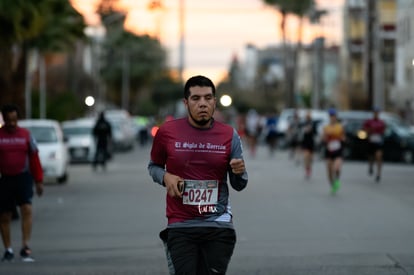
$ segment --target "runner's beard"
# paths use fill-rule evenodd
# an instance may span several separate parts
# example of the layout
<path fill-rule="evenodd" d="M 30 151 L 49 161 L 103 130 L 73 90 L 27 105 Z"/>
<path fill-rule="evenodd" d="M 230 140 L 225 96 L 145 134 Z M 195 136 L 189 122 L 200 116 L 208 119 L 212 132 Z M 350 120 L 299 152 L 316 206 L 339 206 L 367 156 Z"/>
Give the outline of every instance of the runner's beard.
<path fill-rule="evenodd" d="M 194 117 L 188 107 L 188 112 L 192 120 L 199 126 L 204 126 L 206 125 L 211 121 L 212 117 L 213 116 L 211 116 L 207 118 L 197 119 Z"/>

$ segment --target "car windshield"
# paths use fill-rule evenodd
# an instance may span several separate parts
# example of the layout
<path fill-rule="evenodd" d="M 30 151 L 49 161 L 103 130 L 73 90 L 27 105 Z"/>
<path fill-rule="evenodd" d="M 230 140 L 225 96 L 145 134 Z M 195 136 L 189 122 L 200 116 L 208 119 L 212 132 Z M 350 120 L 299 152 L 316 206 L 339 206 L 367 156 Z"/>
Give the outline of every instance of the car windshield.
<path fill-rule="evenodd" d="M 412 137 L 412 135 L 409 128 L 406 126 L 402 124 L 394 123 L 392 123 L 392 128 L 399 136 L 407 138 Z"/>
<path fill-rule="evenodd" d="M 37 143 L 56 143 L 58 139 L 57 138 L 56 132 L 54 128 L 53 127 L 41 126 L 31 126 L 27 127 L 24 127 L 29 130 L 35 139 Z"/>
<path fill-rule="evenodd" d="M 346 120 L 344 121 L 343 121 L 346 131 L 351 132 L 356 132 L 362 129 L 363 123 L 363 121 L 353 120 Z"/>
<path fill-rule="evenodd" d="M 87 135 L 92 133 L 92 129 L 88 127 L 64 127 L 63 130 L 65 136 L 72 136 Z"/>

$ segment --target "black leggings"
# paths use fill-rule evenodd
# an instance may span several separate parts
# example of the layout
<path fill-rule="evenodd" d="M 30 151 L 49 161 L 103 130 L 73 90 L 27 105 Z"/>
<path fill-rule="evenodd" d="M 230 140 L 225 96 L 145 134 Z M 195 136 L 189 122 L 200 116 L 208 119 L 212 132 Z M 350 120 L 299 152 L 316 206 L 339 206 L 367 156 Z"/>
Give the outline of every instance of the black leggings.
<path fill-rule="evenodd" d="M 197 227 L 195 228 L 178 228 L 168 229 L 167 246 L 172 261 L 172 265 L 176 275 L 191 275 L 195 274 L 200 275 L 225 274 L 236 243 L 236 235 L 234 229 L 207 227 Z"/>

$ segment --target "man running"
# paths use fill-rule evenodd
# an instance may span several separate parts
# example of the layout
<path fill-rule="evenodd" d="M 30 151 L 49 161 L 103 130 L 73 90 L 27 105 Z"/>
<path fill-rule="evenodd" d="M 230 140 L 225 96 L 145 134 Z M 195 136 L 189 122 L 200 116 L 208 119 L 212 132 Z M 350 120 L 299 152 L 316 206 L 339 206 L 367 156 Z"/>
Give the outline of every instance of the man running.
<path fill-rule="evenodd" d="M 186 274 L 225 274 L 236 243 L 236 236 L 232 221 L 233 217 L 229 200 L 229 183 L 233 189 L 240 191 L 247 186 L 248 177 L 243 158 L 243 152 L 240 138 L 236 130 L 230 126 L 214 120 L 213 116 L 216 105 L 215 87 L 211 80 L 203 76 L 194 76 L 187 81 L 184 88 L 184 104 L 188 113 L 187 117 L 166 122 L 161 126 L 154 138 L 148 170 L 154 182 L 164 186 L 166 190 L 166 215 L 168 219 L 167 229 L 161 232 L 160 236 L 166 246 L 167 259 L 170 273 L 175 275 Z"/>
<path fill-rule="evenodd" d="M 304 164 L 305 172 L 305 178 L 308 179 L 311 177 L 313 157 L 314 145 L 314 140 L 316 133 L 316 129 L 315 124 L 312 119 L 312 115 L 310 111 L 308 111 L 306 115 L 305 120 L 301 125 L 300 130 L 301 128 L 301 146 L 303 153 Z"/>
<path fill-rule="evenodd" d="M 340 187 L 340 176 L 342 164 L 342 159 L 343 143 L 345 140 L 345 135 L 343 127 L 337 118 L 337 114 L 335 109 L 331 108 L 328 112 L 329 113 L 330 121 L 323 129 L 323 140 L 326 146 L 326 153 L 325 155 L 326 159 L 328 179 L 331 186 L 331 190 L 332 194 L 336 193 Z"/>
<path fill-rule="evenodd" d="M 381 177 L 383 150 L 384 134 L 386 127 L 384 121 L 379 118 L 380 108 L 374 108 L 373 113 L 373 117 L 365 121 L 363 125 L 363 129 L 367 132 L 368 136 L 368 148 L 367 146 L 368 152 L 368 171 L 369 175 L 373 175 L 374 171 L 373 167 L 375 161 L 377 170 L 376 171 L 376 176 L 375 178 L 376 182 L 379 182 Z"/>
<path fill-rule="evenodd" d="M 299 165 L 300 161 L 300 123 L 301 125 L 299 114 L 297 110 L 295 110 L 292 119 L 289 124 L 287 131 L 287 139 L 289 143 L 288 145 L 290 150 L 290 155 L 289 153 L 290 158 L 294 160 L 297 165 Z"/>

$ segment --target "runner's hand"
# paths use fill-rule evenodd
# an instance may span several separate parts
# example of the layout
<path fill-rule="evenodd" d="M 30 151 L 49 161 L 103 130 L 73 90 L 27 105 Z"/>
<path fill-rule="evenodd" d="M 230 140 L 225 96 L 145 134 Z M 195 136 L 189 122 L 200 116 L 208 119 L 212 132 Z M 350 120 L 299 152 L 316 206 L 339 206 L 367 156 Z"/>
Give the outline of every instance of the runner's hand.
<path fill-rule="evenodd" d="M 41 183 L 37 183 L 35 184 L 36 186 L 36 193 L 39 197 L 42 196 L 43 192 L 43 184 Z"/>
<path fill-rule="evenodd" d="M 230 166 L 234 174 L 239 175 L 243 174 L 245 171 L 245 164 L 243 159 L 232 159 L 230 162 Z"/>
<path fill-rule="evenodd" d="M 179 185 L 182 184 L 183 184 L 183 179 L 180 177 L 166 172 L 164 176 L 164 183 L 167 190 L 168 195 L 175 198 L 180 198 L 183 196 L 182 195 L 179 189 Z"/>

